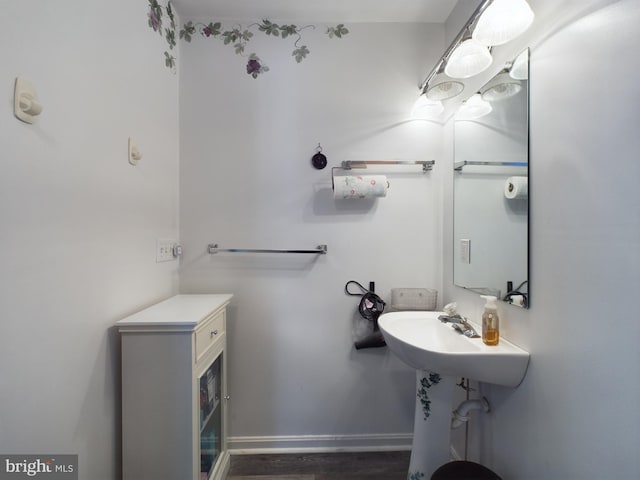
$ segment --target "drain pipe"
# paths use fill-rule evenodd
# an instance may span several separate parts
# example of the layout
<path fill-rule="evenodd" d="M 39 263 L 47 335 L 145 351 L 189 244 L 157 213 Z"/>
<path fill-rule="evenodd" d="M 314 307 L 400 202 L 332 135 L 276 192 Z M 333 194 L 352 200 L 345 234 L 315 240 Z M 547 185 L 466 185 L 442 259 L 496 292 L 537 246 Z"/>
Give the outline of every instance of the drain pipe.
<path fill-rule="evenodd" d="M 482 397 L 482 399 L 466 400 L 461 403 L 456 410 L 452 411 L 451 428 L 455 429 L 467 423 L 470 417 L 469 412 L 476 410 L 482 410 L 486 413 L 490 412 L 490 406 L 486 397 Z"/>

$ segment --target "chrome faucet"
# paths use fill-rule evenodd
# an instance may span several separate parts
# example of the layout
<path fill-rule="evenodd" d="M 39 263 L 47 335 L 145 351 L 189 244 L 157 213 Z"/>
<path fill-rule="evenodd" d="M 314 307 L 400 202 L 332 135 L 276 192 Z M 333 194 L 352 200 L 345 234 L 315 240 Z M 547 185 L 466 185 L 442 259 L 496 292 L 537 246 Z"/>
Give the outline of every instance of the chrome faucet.
<path fill-rule="evenodd" d="M 466 318 L 458 314 L 453 315 L 440 315 L 438 318 L 441 322 L 446 323 L 451 323 L 452 328 L 453 328 L 460 333 L 470 338 L 480 337 L 471 324 L 469 324 Z"/>

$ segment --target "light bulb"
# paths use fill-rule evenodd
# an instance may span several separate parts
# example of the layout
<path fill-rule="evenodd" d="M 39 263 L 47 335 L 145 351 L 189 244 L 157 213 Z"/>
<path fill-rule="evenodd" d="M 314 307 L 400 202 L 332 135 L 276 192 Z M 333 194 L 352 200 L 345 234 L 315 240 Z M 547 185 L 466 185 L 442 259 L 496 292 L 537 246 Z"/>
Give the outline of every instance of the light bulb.
<path fill-rule="evenodd" d="M 483 100 L 479 94 L 475 94 L 467 100 L 459 109 L 455 117 L 460 120 L 470 120 L 479 118 L 490 113 L 492 110 L 491 104 Z"/>
<path fill-rule="evenodd" d="M 464 41 L 456 47 L 450 56 L 445 67 L 445 74 L 452 78 L 469 78 L 483 71 L 489 67 L 493 61 L 492 57 L 487 48 L 471 38 Z"/>
<path fill-rule="evenodd" d="M 472 38 L 484 46 L 492 46 L 504 44 L 515 38 L 527 30 L 534 20 L 535 15 L 526 0 L 494 0 L 481 15 L 472 33 Z"/>
<path fill-rule="evenodd" d="M 427 99 L 425 95 L 420 95 L 414 104 L 411 114 L 411 117 L 418 120 L 423 119 L 431 119 L 436 118 L 444 111 L 444 107 L 440 101 L 434 101 Z"/>
<path fill-rule="evenodd" d="M 444 75 L 440 73 L 435 75 L 429 83 L 425 94 L 427 99 L 436 101 L 440 101 L 452 98 L 458 95 L 464 90 L 464 86 L 462 83 L 455 80 L 449 79 Z"/>
<path fill-rule="evenodd" d="M 508 73 L 504 72 L 497 75 L 484 86 L 481 90 L 481 96 L 484 101 L 495 101 L 507 98 L 517 94 L 522 88 L 520 81 L 513 79 Z"/>
<path fill-rule="evenodd" d="M 515 59 L 509 73 L 511 77 L 517 80 L 528 80 L 528 50 L 525 50 Z"/>

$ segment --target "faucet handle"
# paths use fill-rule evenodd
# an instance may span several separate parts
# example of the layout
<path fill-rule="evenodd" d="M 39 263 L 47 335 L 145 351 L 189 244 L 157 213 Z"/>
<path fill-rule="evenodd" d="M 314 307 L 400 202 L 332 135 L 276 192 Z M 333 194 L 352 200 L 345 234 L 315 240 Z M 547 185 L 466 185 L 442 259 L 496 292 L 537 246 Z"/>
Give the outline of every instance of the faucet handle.
<path fill-rule="evenodd" d="M 451 324 L 451 327 L 459 333 L 461 334 L 465 334 L 466 329 L 461 326 L 461 324 Z"/>

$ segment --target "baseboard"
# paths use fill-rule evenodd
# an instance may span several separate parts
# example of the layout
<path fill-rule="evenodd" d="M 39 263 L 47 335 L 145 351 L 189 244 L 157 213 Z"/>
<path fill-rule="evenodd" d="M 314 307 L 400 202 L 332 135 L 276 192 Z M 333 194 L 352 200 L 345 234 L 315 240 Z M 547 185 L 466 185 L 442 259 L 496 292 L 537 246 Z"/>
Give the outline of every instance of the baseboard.
<path fill-rule="evenodd" d="M 402 451 L 411 450 L 411 446 L 413 435 L 409 434 L 371 434 L 349 435 L 313 435 L 291 436 L 232 436 L 227 439 L 229 452 L 233 455 L 250 454 L 301 453 L 357 452 L 378 451 Z"/>

